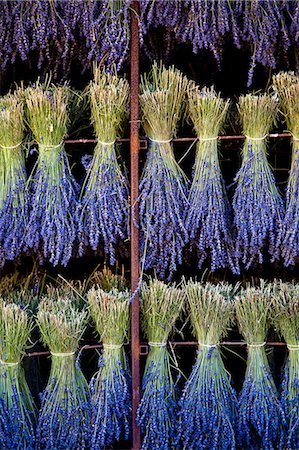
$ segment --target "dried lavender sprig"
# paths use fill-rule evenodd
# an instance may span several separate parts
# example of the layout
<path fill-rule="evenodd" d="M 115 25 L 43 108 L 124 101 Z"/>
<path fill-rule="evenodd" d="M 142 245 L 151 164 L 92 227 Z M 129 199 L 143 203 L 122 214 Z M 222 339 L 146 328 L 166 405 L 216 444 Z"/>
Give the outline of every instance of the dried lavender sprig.
<path fill-rule="evenodd" d="M 288 353 L 283 372 L 281 387 L 281 401 L 288 424 L 286 440 L 282 440 L 281 444 L 290 449 L 299 447 L 299 423 L 298 419 L 299 409 L 299 344 L 298 340 L 299 332 L 299 284 L 286 283 L 280 282 L 273 285 L 272 304 L 273 323 L 276 327 L 287 343 Z"/>
<path fill-rule="evenodd" d="M 167 285 L 155 279 L 150 279 L 148 284 L 144 283 L 141 287 L 141 298 L 142 326 L 149 343 L 149 350 L 142 382 L 142 395 L 137 414 L 137 421 L 141 428 L 143 438 L 141 450 L 167 450 L 175 447 L 178 413 L 176 382 L 179 374 L 174 375 L 172 368 L 172 359 L 167 346 L 167 341 L 174 325 L 181 312 L 184 300 L 184 293 L 174 285 Z"/>
<path fill-rule="evenodd" d="M 0 302 L 0 418 L 0 445 L 2 450 L 35 450 L 35 444 L 36 409 L 29 389 L 26 381 L 24 371 L 21 366 L 21 362 L 25 349 L 28 345 L 33 324 L 26 311 L 20 306 L 13 303 L 11 298 L 4 301 L 1 297 Z"/>
<path fill-rule="evenodd" d="M 247 367 L 242 389 L 239 396 L 238 437 L 238 445 L 242 448 L 259 448 L 267 450 L 278 448 L 280 442 L 284 441 L 286 425 L 286 419 L 284 411 L 278 397 L 278 393 L 271 372 L 265 349 L 265 341 L 270 321 L 269 312 L 271 304 L 271 287 L 261 281 L 260 287 L 250 287 L 241 290 L 240 294 L 236 296 L 235 305 L 239 329 L 246 341 L 248 350 Z"/>
<path fill-rule="evenodd" d="M 38 418 L 37 437 L 37 450 L 81 448 L 87 447 L 90 441 L 90 395 L 87 383 L 79 366 L 79 362 L 76 358 L 79 342 L 84 332 L 87 318 L 87 310 L 80 311 L 75 307 L 72 299 L 55 296 L 51 297 L 45 296 L 40 302 L 37 315 L 37 321 L 41 334 L 42 341 L 51 350 L 51 371 L 47 385 L 41 396 L 41 407 Z"/>
<path fill-rule="evenodd" d="M 235 178 L 236 188 L 233 199 L 233 205 L 234 217 L 236 256 L 246 269 L 255 265 L 263 263 L 265 250 L 272 256 L 275 252 L 277 236 L 283 219 L 284 207 L 282 199 L 275 183 L 275 179 L 267 158 L 265 140 L 275 119 L 277 111 L 277 104 L 275 100 L 266 94 L 256 95 L 250 94 L 240 97 L 239 112 L 242 120 L 243 130 L 246 137 L 243 149 L 243 158 L 241 167 Z"/>
<path fill-rule="evenodd" d="M 27 88 L 26 93 L 27 117 L 30 128 L 38 144 L 38 159 L 29 179 L 29 186 L 32 191 L 31 198 L 31 209 L 29 221 L 25 237 L 25 243 L 28 248 L 38 253 L 41 260 L 47 260 L 55 266 L 59 264 L 66 265 L 72 255 L 74 242 L 76 238 L 77 230 L 75 219 L 75 214 L 77 207 L 78 186 L 72 174 L 64 147 L 63 140 L 67 132 L 68 118 L 68 104 L 69 90 L 66 85 L 60 86 L 54 86 L 47 82 L 43 85 L 38 83 L 33 87 Z"/>
<path fill-rule="evenodd" d="M 146 162 L 140 182 L 140 195 L 139 199 L 141 242 L 141 250 L 145 258 L 144 269 L 154 268 L 158 277 L 171 277 L 176 270 L 178 265 L 182 263 L 182 251 L 188 237 L 184 222 L 184 215 L 187 207 L 186 188 L 186 179 L 184 173 L 175 160 L 171 140 L 175 135 L 177 126 L 182 110 L 187 80 L 180 72 L 173 67 L 167 69 L 154 63 L 150 76 L 144 75 L 141 80 L 141 89 L 140 100 L 144 130 L 151 141 Z"/>
<path fill-rule="evenodd" d="M 130 294 L 128 290 L 120 291 L 114 288 L 108 292 L 103 291 L 99 286 L 95 286 L 89 290 L 87 296 L 91 317 L 95 323 L 97 331 L 103 344 L 103 350 L 99 357 L 98 369 L 90 381 L 91 399 L 91 418 L 92 424 L 90 449 L 95 450 L 106 448 L 121 439 L 129 439 L 132 409 L 131 404 L 131 376 L 128 361 L 123 346 L 126 342 L 129 334 L 130 310 Z"/>
<path fill-rule="evenodd" d="M 231 212 L 225 188 L 225 183 L 221 171 L 218 155 L 218 136 L 224 124 L 229 102 L 224 100 L 215 92 L 214 88 L 206 89 L 201 89 L 190 82 L 187 92 L 188 100 L 188 113 L 193 123 L 198 139 L 193 175 L 193 179 L 188 198 L 189 204 L 186 213 L 186 226 L 191 244 L 197 251 L 199 269 L 207 258 L 211 263 L 211 270 L 229 267 L 233 272 L 238 273 L 238 265 L 235 259 L 231 230 Z"/>
<path fill-rule="evenodd" d="M 28 198 L 26 190 L 26 184 L 27 178 L 24 153 L 22 147 L 22 142 L 24 135 L 24 100 L 22 91 L 19 89 L 14 93 L 10 93 L 0 99 L 0 159 L 1 163 L 0 172 L 0 264 L 3 265 L 6 260 L 16 260 L 23 250 L 23 243 L 24 233 L 27 225 L 29 212 L 28 207 Z"/>
<path fill-rule="evenodd" d="M 292 134 L 292 159 L 286 191 L 286 209 L 281 228 L 277 239 L 276 250 L 274 257 L 276 259 L 282 258 L 285 266 L 292 266 L 298 261 L 299 253 L 299 214 L 298 210 L 299 188 L 299 103 L 298 99 L 299 91 L 299 78 L 292 72 L 286 73 L 282 72 L 273 77 L 274 89 L 278 96 L 283 114 L 285 118 L 288 129 Z"/>
<path fill-rule="evenodd" d="M 104 246 L 104 252 L 110 259 L 110 264 L 114 265 L 116 261 L 116 248 L 124 242 L 129 236 L 129 191 L 128 180 L 117 159 L 115 141 L 122 129 L 123 122 L 128 112 L 128 104 L 129 86 L 127 81 L 114 75 L 110 75 L 96 68 L 94 81 L 89 85 L 89 92 L 93 123 L 98 141 L 82 188 L 78 222 L 80 247 L 79 254 L 83 254 L 85 246 L 89 245 L 96 252 L 100 246 Z"/>
<path fill-rule="evenodd" d="M 219 341 L 227 332 L 233 321 L 234 315 L 234 305 L 231 298 L 233 286 L 222 284 L 215 286 L 208 283 L 204 285 L 197 282 L 190 281 L 184 285 L 187 301 L 193 332 L 199 343 L 197 357 L 190 376 L 186 383 L 180 400 L 179 437 L 182 448 L 195 450 L 204 448 L 217 449 L 236 449 L 236 439 L 235 435 L 237 423 L 237 399 L 235 391 L 232 387 L 230 377 L 224 366 L 219 348 Z"/>

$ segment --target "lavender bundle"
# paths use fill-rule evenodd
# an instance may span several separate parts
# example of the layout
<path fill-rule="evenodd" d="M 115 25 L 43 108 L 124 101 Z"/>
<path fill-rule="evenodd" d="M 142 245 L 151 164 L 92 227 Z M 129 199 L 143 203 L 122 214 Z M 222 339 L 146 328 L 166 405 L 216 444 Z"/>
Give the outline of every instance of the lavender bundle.
<path fill-rule="evenodd" d="M 265 349 L 265 341 L 269 325 L 269 311 L 271 304 L 271 287 L 261 283 L 261 287 L 250 287 L 242 290 L 236 298 L 235 305 L 239 329 L 247 344 L 248 354 L 246 373 L 239 399 L 238 436 L 239 446 L 243 448 L 275 449 L 284 438 L 286 422 L 285 416 L 271 372 Z"/>
<path fill-rule="evenodd" d="M 248 95 L 240 97 L 239 110 L 243 126 L 243 132 L 246 138 L 244 144 L 242 165 L 235 178 L 237 184 L 233 199 L 234 223 L 236 235 L 235 241 L 236 251 L 236 256 L 244 265 L 246 269 L 258 263 L 263 264 L 265 249 L 272 256 L 274 256 L 277 237 L 284 213 L 283 201 L 275 184 L 275 179 L 267 158 L 265 140 L 273 124 L 277 111 L 277 102 L 266 94 L 258 95 Z"/>
<path fill-rule="evenodd" d="M 106 448 L 121 439 L 129 439 L 131 416 L 131 376 L 128 361 L 123 346 L 128 339 L 130 318 L 130 294 L 128 290 L 120 291 L 114 288 L 108 292 L 103 291 L 99 286 L 94 286 L 87 294 L 91 317 L 95 323 L 97 331 L 103 344 L 103 351 L 99 358 L 98 370 L 94 375 L 90 383 L 91 397 L 91 418 L 92 424 L 90 448 L 94 450 Z"/>
<path fill-rule="evenodd" d="M 37 315 L 37 322 L 40 330 L 42 341 L 50 349 L 52 365 L 48 382 L 44 391 L 41 395 L 41 407 L 38 418 L 37 437 L 37 449 L 76 449 L 88 447 L 90 440 L 90 402 L 88 385 L 80 369 L 78 359 L 76 362 L 76 353 L 85 328 L 87 317 L 87 310 L 80 311 L 71 299 L 55 296 L 45 296 L 40 302 Z"/>
<path fill-rule="evenodd" d="M 184 448 L 192 450 L 205 448 L 214 449 L 225 449 L 229 450 L 237 448 L 235 436 L 237 421 L 237 399 L 236 394 L 231 384 L 230 376 L 224 367 L 219 346 L 219 341 L 226 333 L 233 321 L 234 315 L 234 306 L 231 298 L 231 285 L 219 285 L 215 286 L 208 283 L 204 285 L 197 282 L 189 281 L 185 286 L 187 301 L 193 333 L 198 341 L 198 347 L 197 358 L 183 392 L 180 403 L 179 437 Z"/>
<path fill-rule="evenodd" d="M 129 190 L 127 177 L 123 172 L 117 158 L 115 141 L 122 128 L 123 121 L 127 115 L 128 109 L 129 86 L 127 81 L 114 75 L 110 75 L 96 68 L 94 81 L 90 84 L 89 91 L 93 123 L 98 141 L 96 146 L 91 164 L 87 171 L 87 175 L 82 188 L 82 196 L 79 214 L 79 231 L 80 247 L 79 252 L 82 256 L 85 245 L 90 245 L 93 250 L 97 251 L 100 244 L 103 245 L 105 254 L 110 257 L 110 264 L 115 264 L 116 260 L 115 252 L 118 245 L 129 237 L 129 223 L 128 204 Z"/>
<path fill-rule="evenodd" d="M 299 287 L 297 284 L 285 283 L 280 282 L 276 286 L 273 294 L 272 303 L 274 319 L 274 323 L 280 333 L 286 341 L 288 349 L 288 353 L 284 369 L 282 382 L 281 401 L 287 420 L 288 425 L 285 445 L 285 448 L 292 449 L 299 448 L 299 353 L 299 295 Z M 284 444 L 282 438 L 282 445 Z"/>
<path fill-rule="evenodd" d="M 140 101 L 142 114 L 143 126 L 150 141 L 150 145 L 146 162 L 140 182 L 140 196 L 139 201 L 140 215 L 141 249 L 145 256 L 145 269 L 154 268 L 157 276 L 163 278 L 167 275 L 169 279 L 182 261 L 182 250 L 188 239 L 188 235 L 184 223 L 184 217 L 187 206 L 186 189 L 186 179 L 184 173 L 176 162 L 171 142 L 176 132 L 176 128 L 182 111 L 182 105 L 188 80 L 177 70 L 172 67 L 167 69 L 155 63 L 149 76 L 144 75 L 141 80 L 141 88 Z"/>
<path fill-rule="evenodd" d="M 142 382 L 142 395 L 137 414 L 137 421 L 141 428 L 143 437 L 142 450 L 150 449 L 163 450 L 174 448 L 176 433 L 178 413 L 176 381 L 172 372 L 172 364 L 171 357 L 167 348 L 167 341 L 170 333 L 181 311 L 184 299 L 183 292 L 174 285 L 168 285 L 151 278 L 148 284 L 143 284 L 141 288 L 142 327 L 149 342 L 149 350 Z"/>
<path fill-rule="evenodd" d="M 275 256 L 277 260 L 281 256 L 285 266 L 292 266 L 297 262 L 299 254 L 299 241 L 298 237 L 299 225 L 299 213 L 298 209 L 299 189 L 299 103 L 298 99 L 299 91 L 299 77 L 291 73 L 280 73 L 273 77 L 274 88 L 279 98 L 282 111 L 285 117 L 286 123 L 288 128 L 292 134 L 292 159 L 286 192 L 286 211 L 278 237 L 276 245 L 276 252 Z"/>
<path fill-rule="evenodd" d="M 22 147 L 22 142 L 24 134 L 24 114 L 23 95 L 20 89 L 14 93 L 10 93 L 0 99 L 0 161 L 1 165 L 0 172 L 0 262 L 2 266 L 6 260 L 14 261 L 22 252 L 24 232 L 28 221 L 28 202 L 26 189 L 26 183 L 27 177 L 26 173 L 24 153 Z"/>
<path fill-rule="evenodd" d="M 239 271 L 234 258 L 232 240 L 230 229 L 231 221 L 229 204 L 225 189 L 225 184 L 221 172 L 218 155 L 218 135 L 223 126 L 229 102 L 222 99 L 213 88 L 207 89 L 201 89 L 190 83 L 188 90 L 188 113 L 194 125 L 198 138 L 192 183 L 188 198 L 189 204 L 186 214 L 186 226 L 192 246 L 196 249 L 198 257 L 198 267 L 200 268 L 206 259 L 210 259 L 212 271 L 221 268 L 230 267 L 234 273 Z"/>
<path fill-rule="evenodd" d="M 0 446 L 2 450 L 35 450 L 35 434 L 36 412 L 35 406 L 29 390 L 21 363 L 24 352 L 29 341 L 32 328 L 32 321 L 29 317 L 27 311 L 20 306 L 0 299 L 0 418 Z"/>
<path fill-rule="evenodd" d="M 38 252 L 41 260 L 48 260 L 55 266 L 59 264 L 66 265 L 72 255 L 73 247 L 76 236 L 75 214 L 77 206 L 77 186 L 72 174 L 64 147 L 63 140 L 67 133 L 68 117 L 68 103 L 69 89 L 65 86 L 53 86 L 48 83 L 44 85 L 37 83 L 35 87 L 31 87 L 26 90 L 27 118 L 31 131 L 38 144 L 38 159 L 30 178 L 30 186 L 32 190 L 30 219 L 25 237 L 25 242 L 28 248 Z"/>
<path fill-rule="evenodd" d="M 277 63 L 279 46 L 286 55 L 290 43 L 288 32 L 285 22 L 284 15 L 285 5 L 288 3 L 284 0 L 279 1 L 257 0 L 236 0 L 234 7 L 234 12 L 236 19 L 240 24 L 239 29 L 239 34 L 241 43 L 246 43 L 251 49 L 252 53 L 250 66 L 248 74 L 248 87 L 252 84 L 253 75 L 257 64 L 260 64 L 265 67 L 275 69 Z"/>

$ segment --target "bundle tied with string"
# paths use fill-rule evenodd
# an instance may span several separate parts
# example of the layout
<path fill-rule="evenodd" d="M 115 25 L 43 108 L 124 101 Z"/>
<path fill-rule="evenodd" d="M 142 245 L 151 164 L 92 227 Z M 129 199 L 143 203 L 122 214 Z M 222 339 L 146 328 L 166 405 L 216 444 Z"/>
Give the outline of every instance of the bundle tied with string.
<path fill-rule="evenodd" d="M 286 423 L 285 416 L 271 372 L 265 349 L 265 341 L 270 321 L 269 313 L 271 304 L 271 286 L 266 284 L 261 280 L 259 287 L 248 287 L 242 290 L 236 297 L 235 303 L 236 313 L 239 329 L 247 344 L 248 353 L 245 377 L 239 398 L 238 413 L 238 445 L 242 448 L 252 448 L 271 449 L 278 448 L 279 443 L 284 441 Z"/>
<path fill-rule="evenodd" d="M 267 158 L 266 147 L 266 138 L 276 117 L 278 105 L 275 99 L 266 94 L 256 95 L 249 94 L 240 97 L 239 108 L 243 131 L 246 137 L 243 149 L 243 157 L 241 166 L 235 178 L 236 186 L 233 198 L 233 203 L 235 238 L 235 248 L 236 256 L 246 269 L 258 264 L 262 264 L 267 253 L 273 256 L 275 252 L 277 236 L 283 219 L 284 211 L 283 201 L 275 183 L 275 178 Z"/>
<path fill-rule="evenodd" d="M 231 378 L 223 363 L 219 346 L 220 339 L 225 336 L 234 319 L 234 305 L 231 297 L 233 293 L 232 286 L 224 284 L 213 285 L 209 283 L 203 284 L 191 280 L 184 285 L 187 299 L 187 306 L 194 335 L 198 341 L 197 357 L 191 373 L 186 383 L 179 403 L 180 409 L 178 426 L 179 432 L 177 445 L 181 448 L 197 450 L 204 448 L 232 450 L 236 448 L 237 404 L 237 399 L 235 391 L 231 384 Z"/>
<path fill-rule="evenodd" d="M 112 266 L 116 261 L 116 249 L 126 241 L 129 236 L 129 189 L 126 171 L 119 162 L 116 150 L 116 139 L 122 131 L 123 123 L 128 114 L 128 106 L 129 86 L 127 80 L 111 74 L 106 73 L 97 68 L 95 72 L 94 79 L 90 84 L 88 92 L 90 98 L 92 119 L 97 138 L 97 142 L 92 160 L 88 168 L 85 180 L 82 187 L 80 202 L 79 219 L 79 239 L 80 243 L 79 254 L 82 255 L 86 247 L 90 246 L 93 251 L 98 251 L 101 245 Z"/>
<path fill-rule="evenodd" d="M 287 343 L 288 352 L 284 368 L 281 386 L 281 401 L 287 421 L 287 433 L 285 442 L 280 443 L 289 449 L 299 448 L 299 351 L 299 284 L 277 282 L 274 287 L 272 298 L 273 322 L 279 332 Z"/>
<path fill-rule="evenodd" d="M 172 67 L 168 68 L 154 64 L 149 75 L 144 75 L 141 79 L 140 92 L 140 101 L 143 127 L 149 139 L 149 150 L 140 183 L 139 209 L 140 215 L 141 255 L 143 254 L 145 269 L 154 268 L 157 276 L 163 278 L 167 275 L 169 279 L 182 261 L 182 250 L 187 241 L 188 237 L 184 222 L 184 215 L 187 207 L 186 188 L 186 177 L 176 161 L 171 141 L 175 135 L 178 122 L 182 112 L 187 80 L 180 72 Z"/>
<path fill-rule="evenodd" d="M 187 91 L 188 103 L 187 112 L 194 126 L 198 138 L 195 161 L 193 172 L 193 179 L 188 198 L 189 203 L 186 213 L 186 226 L 192 247 L 196 250 L 198 258 L 198 265 L 200 269 L 206 259 L 210 262 L 212 271 L 221 268 L 230 268 L 233 272 L 238 273 L 238 266 L 235 260 L 231 231 L 231 221 L 230 207 L 226 193 L 225 184 L 221 171 L 218 154 L 218 135 L 223 127 L 229 103 L 221 98 L 214 88 L 201 88 L 190 82 Z"/>
<path fill-rule="evenodd" d="M 286 191 L 286 210 L 281 229 L 278 236 L 276 248 L 275 259 L 282 258 L 285 266 L 293 266 L 298 261 L 299 253 L 299 212 L 298 208 L 299 192 L 299 102 L 298 98 L 299 94 L 299 77 L 292 72 L 286 73 L 282 72 L 273 77 L 273 81 L 274 89 L 279 99 L 282 112 L 285 118 L 286 124 L 292 135 L 292 155 L 291 166 Z"/>
<path fill-rule="evenodd" d="M 27 311 L 20 306 L 11 302 L 9 298 L 5 301 L 1 297 L 0 302 L 0 418 L 0 448 L 3 450 L 35 450 L 35 444 L 36 409 L 29 389 L 26 381 L 24 371 L 21 365 L 22 358 L 26 348 L 28 346 L 33 325 Z"/>
<path fill-rule="evenodd" d="M 176 321 L 180 314 L 185 299 L 182 290 L 173 285 L 167 285 L 155 279 L 150 279 L 148 283 L 142 284 L 140 292 L 141 296 L 142 327 L 149 344 L 149 350 L 142 382 L 142 393 L 137 415 L 137 421 L 141 428 L 142 436 L 142 450 L 166 450 L 174 448 L 176 437 L 178 407 L 177 402 L 177 383 L 179 372 L 172 369 L 177 365 L 174 355 L 169 352 L 167 341 Z"/>
<path fill-rule="evenodd" d="M 88 315 L 86 309 L 80 310 L 74 299 L 56 295 L 49 295 L 42 298 L 38 307 L 37 319 L 42 341 L 51 351 L 51 370 L 47 385 L 41 396 L 41 406 L 38 419 L 37 434 L 37 449 L 76 449 L 88 447 L 90 440 L 90 398 L 88 385 L 79 366 L 79 355 L 76 359 L 79 342 L 84 332 Z"/>
<path fill-rule="evenodd" d="M 130 313 L 130 293 L 128 289 L 121 291 L 114 287 L 106 293 L 100 286 L 96 285 L 89 290 L 87 296 L 90 313 L 103 345 L 103 349 L 98 362 L 98 369 L 90 381 L 91 401 L 91 440 L 89 444 L 91 450 L 100 450 L 110 446 L 121 439 L 128 439 L 130 434 L 131 416 L 131 375 L 129 365 L 124 347 L 129 337 Z"/>
<path fill-rule="evenodd" d="M 69 118 L 68 111 L 69 88 L 65 85 L 61 86 L 52 86 L 48 80 L 45 84 L 36 83 L 34 87 L 27 88 L 25 94 L 27 109 L 27 120 L 32 133 L 38 145 L 38 158 L 29 179 L 29 186 L 31 197 L 31 208 L 29 221 L 25 236 L 25 243 L 27 247 L 37 253 L 41 261 L 47 260 L 55 266 L 59 264 L 66 265 L 72 255 L 74 242 L 76 237 L 75 213 L 77 206 L 78 187 L 73 177 L 63 143 L 63 139 L 66 135 Z"/>
<path fill-rule="evenodd" d="M 18 89 L 13 93 L 9 93 L 0 99 L 0 204 L 0 265 L 3 266 L 6 260 L 12 261 L 19 257 L 23 250 L 23 238 L 28 219 L 28 201 L 26 189 L 27 174 L 26 173 L 24 152 L 22 148 L 22 142 L 24 134 L 24 101 L 22 89 Z"/>

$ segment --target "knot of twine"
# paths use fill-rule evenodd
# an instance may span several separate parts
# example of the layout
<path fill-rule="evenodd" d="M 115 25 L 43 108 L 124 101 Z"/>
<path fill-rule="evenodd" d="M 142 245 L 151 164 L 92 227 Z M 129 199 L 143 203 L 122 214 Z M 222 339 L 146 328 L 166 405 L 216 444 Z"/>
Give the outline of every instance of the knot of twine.
<path fill-rule="evenodd" d="M 293 140 L 297 142 L 299 141 L 299 138 L 296 136 L 291 132 L 290 133 L 291 135 Z"/>
<path fill-rule="evenodd" d="M 0 360 L 0 364 L 5 365 L 9 367 L 11 367 L 19 365 L 19 362 L 11 362 L 3 361 L 1 358 Z"/>
<path fill-rule="evenodd" d="M 246 139 L 253 141 L 261 141 L 265 140 L 268 136 L 268 134 L 263 135 L 265 136 L 259 137 L 251 137 L 245 134 L 244 137 L 245 135 Z"/>
<path fill-rule="evenodd" d="M 17 144 L 13 146 L 5 146 L 1 144 L 0 143 L 0 148 L 7 150 L 14 149 L 18 148 L 22 143 L 22 141 Z"/>
<path fill-rule="evenodd" d="M 202 138 L 204 137 L 198 137 L 198 140 L 202 142 L 206 142 L 211 141 L 218 140 L 218 136 L 213 136 L 215 137 Z"/>
<path fill-rule="evenodd" d="M 148 345 L 151 347 L 157 347 L 159 348 L 166 347 L 167 343 L 168 342 L 148 342 Z"/>
<path fill-rule="evenodd" d="M 204 347 L 211 348 L 215 348 L 219 346 L 219 342 L 214 344 L 209 344 L 203 343 L 199 341 L 198 340 L 198 345 Z"/>
<path fill-rule="evenodd" d="M 266 342 L 261 342 L 263 343 L 248 344 L 247 343 L 247 347 L 253 348 L 257 348 L 265 346 Z"/>
<path fill-rule="evenodd" d="M 122 344 L 103 344 L 103 348 L 106 349 L 116 349 L 114 350 L 122 348 Z"/>
<path fill-rule="evenodd" d="M 76 353 L 74 352 L 50 352 L 52 356 L 64 357 L 71 356 L 72 356 Z"/>
<path fill-rule="evenodd" d="M 36 141 L 38 146 L 44 149 L 49 150 L 53 150 L 59 148 L 63 145 L 63 141 L 62 141 L 58 144 L 56 145 L 40 143 L 41 142 Z"/>
<path fill-rule="evenodd" d="M 97 140 L 97 142 L 104 146 L 110 146 L 114 145 L 116 141 L 115 140 L 110 142 L 100 141 L 102 140 Z"/>
<path fill-rule="evenodd" d="M 295 345 L 289 344 L 287 344 L 287 348 L 291 351 L 294 351 L 299 350 L 299 344 L 293 344 Z"/>
<path fill-rule="evenodd" d="M 148 137 L 151 142 L 160 143 L 169 143 L 173 140 L 172 139 L 166 140 L 159 140 Z"/>

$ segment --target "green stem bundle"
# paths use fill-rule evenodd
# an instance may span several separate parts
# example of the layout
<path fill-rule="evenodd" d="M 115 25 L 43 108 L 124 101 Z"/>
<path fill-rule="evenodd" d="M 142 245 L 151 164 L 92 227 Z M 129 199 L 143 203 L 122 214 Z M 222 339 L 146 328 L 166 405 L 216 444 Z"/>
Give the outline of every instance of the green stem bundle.
<path fill-rule="evenodd" d="M 277 238 L 284 214 L 283 202 L 275 183 L 275 178 L 267 158 L 266 145 L 266 139 L 276 118 L 278 106 L 275 99 L 266 94 L 255 95 L 250 94 L 240 97 L 239 108 L 243 132 L 246 137 L 243 149 L 243 158 L 241 167 L 235 178 L 237 184 L 233 199 L 236 256 L 246 269 L 258 264 L 263 264 L 265 251 L 273 257 L 275 253 Z"/>
<path fill-rule="evenodd" d="M 56 449 L 84 448 L 88 445 L 90 436 L 89 391 L 87 383 L 79 367 L 79 362 L 76 358 L 79 342 L 85 329 L 87 314 L 86 310 L 79 311 L 71 299 L 60 297 L 56 298 L 47 296 L 42 299 L 39 305 L 37 316 L 37 322 L 39 326 L 43 343 L 50 348 L 52 359 L 51 371 L 45 391 L 41 395 L 41 407 L 38 420 L 37 437 L 37 446 L 39 450 L 45 449 L 49 450 Z"/>
<path fill-rule="evenodd" d="M 288 351 L 287 358 L 285 363 L 281 387 L 281 401 L 288 423 L 288 427 L 285 445 L 287 449 L 299 448 L 299 285 L 295 284 L 281 282 L 274 285 L 274 290 L 272 298 L 273 317 L 273 321 L 279 332 L 283 337 L 287 343 Z M 284 443 L 283 439 L 281 439 L 282 446 Z"/>
<path fill-rule="evenodd" d="M 83 254 L 85 247 L 90 246 L 94 251 L 98 251 L 99 245 L 103 247 L 105 255 L 109 256 L 111 265 L 116 263 L 116 248 L 128 238 L 129 234 L 129 190 L 127 177 L 118 160 L 116 149 L 116 139 L 122 131 L 124 121 L 128 114 L 129 83 L 125 79 L 103 72 L 98 67 L 95 71 L 94 81 L 90 83 L 88 92 L 91 105 L 91 114 L 97 141 L 92 161 L 87 169 L 87 174 L 82 189 L 79 216 L 79 233 L 80 245 L 79 254 Z"/>
<path fill-rule="evenodd" d="M 24 372 L 21 366 L 22 356 L 29 341 L 32 328 L 32 321 L 29 317 L 27 312 L 17 304 L 5 302 L 0 298 L 0 419 L 0 446 L 2 450 L 35 450 L 35 433 L 36 411 L 34 403 L 26 381 Z"/>
<path fill-rule="evenodd" d="M 10 93 L 0 99 L 0 265 L 4 264 L 6 260 L 12 261 L 19 257 L 23 250 L 23 243 L 24 235 L 28 220 L 28 198 L 26 188 L 27 175 L 26 173 L 24 152 L 22 146 L 22 142 L 24 135 L 24 102 L 23 93 L 20 89 L 13 93 Z"/>
<path fill-rule="evenodd" d="M 269 325 L 269 314 L 271 302 L 271 287 L 266 285 L 261 281 L 260 287 L 250 287 L 242 289 L 235 302 L 237 319 L 240 331 L 246 340 L 248 351 L 247 367 L 245 377 L 239 399 L 238 439 L 240 447 L 270 449 L 277 448 L 280 442 L 284 440 L 286 422 L 285 416 L 271 372 L 265 349 L 265 341 Z"/>
<path fill-rule="evenodd" d="M 141 242 L 141 253 L 145 257 L 144 269 L 154 268 L 157 275 L 163 279 L 166 275 L 169 279 L 182 262 L 182 253 L 188 237 L 184 221 L 187 204 L 186 177 L 176 161 L 171 141 L 175 135 L 179 119 L 182 113 L 185 94 L 188 80 L 177 70 L 173 67 L 167 68 L 154 64 L 149 76 L 145 75 L 141 78 L 140 92 L 140 99 L 143 127 L 150 141 L 148 155 L 140 182 L 140 194 L 139 203 Z"/>
<path fill-rule="evenodd" d="M 220 339 L 225 336 L 234 319 L 234 306 L 231 298 L 232 292 L 232 286 L 223 284 L 215 286 L 209 283 L 203 285 L 197 282 L 189 281 L 184 287 L 187 297 L 187 302 L 193 333 L 198 341 L 198 348 L 197 357 L 191 373 L 186 383 L 180 402 L 179 438 L 182 446 L 180 448 L 197 450 L 204 448 L 218 449 L 236 449 L 237 403 L 236 391 L 232 388 L 230 376 L 223 363 L 219 346 Z"/>
<path fill-rule="evenodd" d="M 103 345 L 103 351 L 99 357 L 98 368 L 90 382 L 91 400 L 91 418 L 92 424 L 90 448 L 94 450 L 99 450 L 111 445 L 121 439 L 129 439 L 131 416 L 131 377 L 129 365 L 123 345 L 128 341 L 130 321 L 130 293 L 127 289 L 123 291 L 113 288 L 108 292 L 104 292 L 99 286 L 95 286 L 89 290 L 87 295 L 90 312 Z"/>
<path fill-rule="evenodd" d="M 178 416 L 177 393 L 176 381 L 172 370 L 173 362 L 167 346 L 167 341 L 174 325 L 182 309 L 184 298 L 183 292 L 174 285 L 167 285 L 155 279 L 150 279 L 148 284 L 141 285 L 141 301 L 142 325 L 145 335 L 149 342 L 149 350 L 142 382 L 142 396 L 137 414 L 137 419 L 143 435 L 142 450 L 167 450 L 173 448 L 176 440 L 176 433 Z"/>
<path fill-rule="evenodd" d="M 198 138 L 192 183 L 189 193 L 189 206 L 186 212 L 186 225 L 192 247 L 196 250 L 198 258 L 198 267 L 201 268 L 205 260 L 209 261 L 212 270 L 229 267 L 234 272 L 238 272 L 238 266 L 235 260 L 231 230 L 231 220 L 230 207 L 226 193 L 225 184 L 221 171 L 218 153 L 218 136 L 223 127 L 230 101 L 226 101 L 212 88 L 205 88 L 201 89 L 190 82 L 187 90 L 188 102 L 188 114 L 193 124 Z"/>
<path fill-rule="evenodd" d="M 45 259 L 55 266 L 59 264 L 66 265 L 71 257 L 77 231 L 75 220 L 76 215 L 78 187 L 73 177 L 65 150 L 63 141 L 67 133 L 67 128 L 69 120 L 69 89 L 66 85 L 60 86 L 53 86 L 48 82 L 44 84 L 37 83 L 34 87 L 28 87 L 25 93 L 27 112 L 27 121 L 38 146 L 38 159 L 30 177 L 31 203 L 30 217 L 25 237 L 25 242 L 28 248 L 36 252 L 41 260 Z"/>

